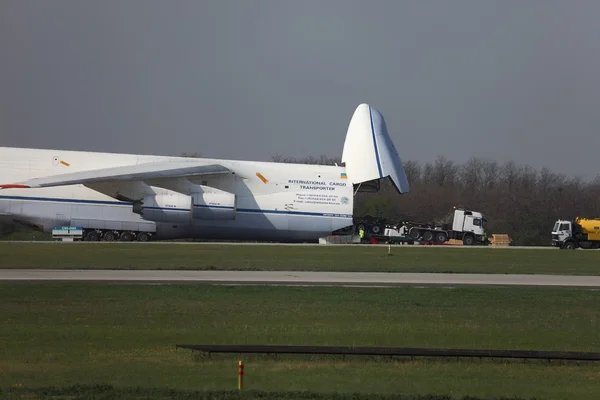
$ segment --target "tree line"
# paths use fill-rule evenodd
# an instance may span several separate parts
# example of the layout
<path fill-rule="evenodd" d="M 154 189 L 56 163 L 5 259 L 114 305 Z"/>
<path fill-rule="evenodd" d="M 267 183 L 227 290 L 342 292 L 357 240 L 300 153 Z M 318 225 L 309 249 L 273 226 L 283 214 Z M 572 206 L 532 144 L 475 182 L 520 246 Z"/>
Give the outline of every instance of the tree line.
<path fill-rule="evenodd" d="M 435 161 L 424 163 L 412 160 L 403 163 L 411 188 L 410 192 L 404 195 L 397 195 L 390 183 L 385 181 L 378 193 L 358 193 L 355 199 L 355 217 L 371 216 L 395 221 L 450 222 L 454 207 L 481 211 L 487 219 L 486 231 L 490 235 L 494 233 L 509 234 L 515 246 L 549 245 L 551 228 L 557 219 L 572 219 L 578 216 L 593 218 L 600 217 L 600 175 L 590 181 L 554 172 L 546 168 L 538 169 L 512 162 L 503 163 L 475 157 L 463 163 L 456 163 L 440 155 Z M 279 162 L 320 164 L 327 165 L 341 164 L 341 160 L 324 155 L 317 157 L 295 158 L 276 155 L 271 160 Z"/>

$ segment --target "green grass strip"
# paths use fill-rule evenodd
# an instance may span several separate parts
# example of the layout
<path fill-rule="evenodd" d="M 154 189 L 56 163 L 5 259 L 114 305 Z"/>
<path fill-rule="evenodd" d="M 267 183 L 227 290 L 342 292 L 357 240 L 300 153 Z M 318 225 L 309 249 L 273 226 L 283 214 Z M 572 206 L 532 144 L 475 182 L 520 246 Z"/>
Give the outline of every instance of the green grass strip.
<path fill-rule="evenodd" d="M 244 245 L 192 244 L 47 243 L 0 243 L 0 268 L 7 268 L 149 269 L 220 270 L 273 270 L 415 272 L 494 273 L 600 275 L 600 253 L 593 251 L 562 251 L 554 249 L 512 249 L 436 248 L 401 246 L 392 247 L 392 256 L 388 256 L 388 248 L 384 246 L 354 246 L 350 245 L 328 246 L 280 246 Z"/>
<path fill-rule="evenodd" d="M 29 399 L 34 396 L 59 400 L 110 398 L 111 399 L 129 399 L 133 398 L 154 399 L 170 399 L 174 400 L 183 399 L 241 400 L 260 399 L 268 400 L 285 399 L 343 400 L 458 400 L 458 397 L 443 395 L 405 395 L 399 394 L 389 395 L 362 393 L 322 393 L 306 391 L 286 392 L 267 392 L 254 390 L 248 391 L 201 391 L 166 389 L 125 388 L 116 388 L 110 385 L 95 384 L 97 385 L 77 385 L 69 387 L 51 387 L 35 389 L 11 388 L 4 390 L 0 389 L 0 396 L 5 399 Z M 459 399 L 466 400 L 484 400 L 478 397 L 465 396 Z M 494 397 L 495 400 L 524 400 L 516 397 L 506 398 Z"/>

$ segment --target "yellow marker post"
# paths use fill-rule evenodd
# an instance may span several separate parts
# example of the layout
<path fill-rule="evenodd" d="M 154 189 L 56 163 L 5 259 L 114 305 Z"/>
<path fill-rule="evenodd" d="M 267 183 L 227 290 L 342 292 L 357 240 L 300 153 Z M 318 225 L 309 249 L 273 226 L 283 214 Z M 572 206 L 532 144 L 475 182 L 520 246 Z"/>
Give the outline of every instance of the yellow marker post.
<path fill-rule="evenodd" d="M 244 362 L 240 361 L 238 363 L 238 390 L 241 391 L 242 391 L 243 387 L 243 379 L 244 371 L 243 373 L 244 367 L 243 363 Z"/>

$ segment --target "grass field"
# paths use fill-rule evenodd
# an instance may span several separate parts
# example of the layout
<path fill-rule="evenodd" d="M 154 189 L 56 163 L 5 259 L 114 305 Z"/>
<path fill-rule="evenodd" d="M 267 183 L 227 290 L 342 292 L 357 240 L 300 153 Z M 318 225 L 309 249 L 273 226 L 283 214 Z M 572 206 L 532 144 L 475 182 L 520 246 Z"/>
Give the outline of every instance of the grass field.
<path fill-rule="evenodd" d="M 175 348 L 175 344 L 282 344 L 383 346 L 600 351 L 598 302 L 600 295 L 597 291 L 559 289 L 393 288 L 354 288 L 160 285 L 46 284 L 0 284 L 0 309 L 3 320 L 0 332 L 0 387 L 36 388 L 46 386 L 64 387 L 76 384 L 109 384 L 118 388 L 139 387 L 147 389 L 210 390 L 235 390 L 238 357 L 223 355 L 206 358 L 190 351 Z M 586 399 L 600 397 L 600 363 L 518 362 L 483 360 L 443 360 L 423 359 L 395 361 L 356 358 L 243 356 L 246 366 L 245 386 L 246 390 L 382 393 L 469 395 L 489 398 L 493 396 Z"/>
<path fill-rule="evenodd" d="M 600 275 L 600 253 L 593 251 L 567 251 L 536 249 L 493 249 L 437 248 L 402 246 L 393 247 L 392 256 L 388 256 L 387 246 L 279 246 L 200 244 L 47 243 L 0 243 L 0 268 L 34 268 L 129 269 L 258 270 L 361 271 L 406 272 L 502 273 Z"/>
<path fill-rule="evenodd" d="M 180 399 L 245 400 L 255 399 L 270 400 L 294 399 L 326 400 L 450 400 L 459 398 L 454 396 L 440 395 L 409 395 L 350 393 L 326 393 L 303 391 L 269 392 L 253 390 L 248 391 L 244 390 L 214 391 L 132 388 L 120 388 L 109 385 L 74 385 L 69 387 L 17 388 L 0 389 L 0 398 L 10 400 L 40 398 L 51 398 L 55 400 L 112 399 L 169 399 L 173 400 Z M 494 400 L 526 400 L 517 398 L 494 397 Z M 480 400 L 480 397 L 460 397 L 465 400 Z"/>

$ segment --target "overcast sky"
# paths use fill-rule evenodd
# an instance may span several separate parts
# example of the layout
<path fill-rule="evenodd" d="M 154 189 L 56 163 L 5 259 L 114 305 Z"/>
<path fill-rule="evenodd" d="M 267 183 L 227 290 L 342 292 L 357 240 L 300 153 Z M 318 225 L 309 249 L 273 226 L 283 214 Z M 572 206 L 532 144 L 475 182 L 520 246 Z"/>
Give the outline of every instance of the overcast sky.
<path fill-rule="evenodd" d="M 168 155 L 195 152 L 213 158 L 268 160 L 276 153 L 298 157 L 324 154 L 340 156 L 349 119 L 358 103 L 368 102 L 383 113 L 401 157 L 426 162 L 441 154 L 460 163 L 475 155 L 503 162 L 510 160 L 590 179 L 600 171 L 600 2 L 591 0 L 464 1 L 394 0 L 215 0 L 209 1 L 143 0 L 53 1 L 1 0 L 0 5 L 0 145 Z"/>

